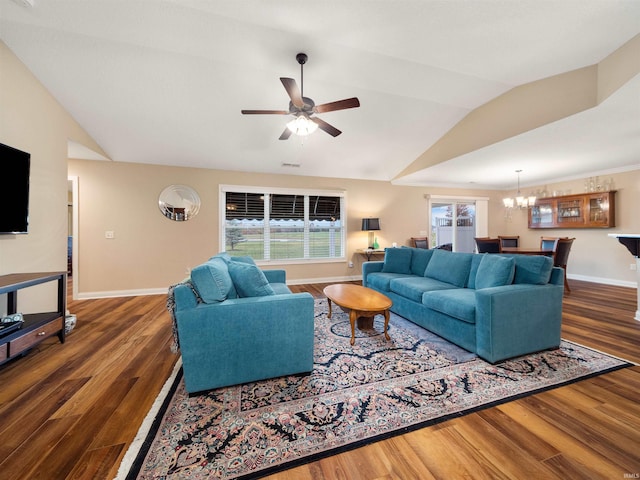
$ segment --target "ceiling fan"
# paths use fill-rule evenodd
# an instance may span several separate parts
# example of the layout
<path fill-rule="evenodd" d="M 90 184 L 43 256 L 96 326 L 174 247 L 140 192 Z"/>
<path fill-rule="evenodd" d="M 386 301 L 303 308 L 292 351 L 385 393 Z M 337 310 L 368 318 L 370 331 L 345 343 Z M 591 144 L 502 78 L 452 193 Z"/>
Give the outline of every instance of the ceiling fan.
<path fill-rule="evenodd" d="M 304 53 L 298 53 L 296 57 L 301 69 L 301 84 L 299 89 L 295 79 L 282 77 L 280 79 L 290 98 L 289 110 L 242 110 L 241 114 L 266 114 L 291 115 L 295 118 L 288 123 L 279 140 L 287 140 L 293 132 L 301 136 L 310 134 L 318 128 L 335 137 L 341 134 L 341 131 L 319 118 L 312 115 L 350 108 L 360 107 L 360 103 L 357 97 L 337 101 L 318 105 L 310 98 L 303 96 L 303 66 L 309 57 Z"/>

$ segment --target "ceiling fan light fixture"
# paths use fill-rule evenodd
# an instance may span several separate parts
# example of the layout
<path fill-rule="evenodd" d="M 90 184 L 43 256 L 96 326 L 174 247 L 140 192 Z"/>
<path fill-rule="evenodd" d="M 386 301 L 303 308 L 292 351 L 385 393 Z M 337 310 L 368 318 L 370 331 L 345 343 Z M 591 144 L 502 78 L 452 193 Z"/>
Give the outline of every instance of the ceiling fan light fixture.
<path fill-rule="evenodd" d="M 299 136 L 305 136 L 309 135 L 314 132 L 318 129 L 318 125 L 307 117 L 306 115 L 300 114 L 294 119 L 287 123 L 287 128 L 293 133 Z"/>

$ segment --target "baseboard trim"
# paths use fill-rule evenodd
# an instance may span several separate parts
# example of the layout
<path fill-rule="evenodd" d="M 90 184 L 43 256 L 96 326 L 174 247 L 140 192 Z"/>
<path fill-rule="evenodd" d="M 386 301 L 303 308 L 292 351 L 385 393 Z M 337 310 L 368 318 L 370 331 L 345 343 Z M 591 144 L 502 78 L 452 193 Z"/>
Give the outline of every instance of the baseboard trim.
<path fill-rule="evenodd" d="M 633 288 L 637 288 L 638 286 L 636 282 L 619 280 L 607 278 L 579 275 L 571 274 L 567 275 L 567 279 L 572 281 L 572 279 L 594 283 L 598 283 L 607 285 L 618 286 Z"/>
<path fill-rule="evenodd" d="M 151 289 L 123 290 L 95 292 L 88 292 L 78 293 L 77 300 L 108 298 L 135 296 L 158 295 L 167 295 L 167 288 L 153 288 Z M 333 277 L 309 278 L 286 281 L 288 285 L 314 284 L 321 283 L 339 283 L 353 281 L 358 281 L 362 279 L 362 274 L 357 275 Z M 569 281 L 573 279 L 583 281 L 608 285 L 637 288 L 637 282 L 624 281 L 613 279 L 572 274 L 568 276 Z"/>
<path fill-rule="evenodd" d="M 158 295 L 167 295 L 168 289 L 166 288 L 154 288 L 150 289 L 122 290 L 94 292 L 86 292 L 78 293 L 77 300 L 83 300 L 120 297 Z M 287 281 L 287 285 L 295 285 L 321 283 L 337 283 L 361 280 L 361 275 L 355 275 L 353 276 L 316 278 L 302 279 L 298 279 Z"/>
<path fill-rule="evenodd" d="M 167 288 L 155 288 L 153 289 L 123 290 L 95 292 L 79 292 L 77 298 L 79 300 L 91 299 L 110 298 L 120 297 L 141 296 L 167 294 L 168 290 Z"/>
<path fill-rule="evenodd" d="M 352 276 L 328 277 L 303 279 L 288 280 L 286 284 L 290 285 L 312 284 L 317 283 L 337 283 L 362 280 L 362 275 L 361 274 Z"/>

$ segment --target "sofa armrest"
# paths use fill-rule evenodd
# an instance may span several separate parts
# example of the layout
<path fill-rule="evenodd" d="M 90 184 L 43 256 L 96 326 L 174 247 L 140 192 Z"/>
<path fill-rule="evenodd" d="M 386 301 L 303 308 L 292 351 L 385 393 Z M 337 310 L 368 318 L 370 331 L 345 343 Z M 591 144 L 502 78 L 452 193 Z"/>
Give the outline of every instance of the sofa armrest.
<path fill-rule="evenodd" d="M 367 277 L 370 273 L 381 272 L 383 268 L 384 261 L 367 261 L 362 264 L 362 273 L 363 279 L 362 283 L 366 288 L 367 284 Z"/>
<path fill-rule="evenodd" d="M 276 269 L 272 270 L 262 270 L 269 283 L 286 283 L 286 271 L 282 269 Z"/>
<path fill-rule="evenodd" d="M 512 357 L 559 346 L 561 338 L 563 287 L 559 285 L 548 284 L 544 285 L 513 284 L 505 286 L 476 290 L 476 354 L 493 363 Z"/>
<path fill-rule="evenodd" d="M 550 284 L 559 285 L 564 285 L 564 277 L 565 273 L 563 268 L 558 267 L 553 267 L 551 274 L 551 276 L 549 282 Z"/>
<path fill-rule="evenodd" d="M 181 283 L 176 285 L 173 290 L 174 301 L 175 303 L 176 309 L 188 309 L 195 308 L 198 302 L 195 294 L 191 286 L 185 283 Z"/>

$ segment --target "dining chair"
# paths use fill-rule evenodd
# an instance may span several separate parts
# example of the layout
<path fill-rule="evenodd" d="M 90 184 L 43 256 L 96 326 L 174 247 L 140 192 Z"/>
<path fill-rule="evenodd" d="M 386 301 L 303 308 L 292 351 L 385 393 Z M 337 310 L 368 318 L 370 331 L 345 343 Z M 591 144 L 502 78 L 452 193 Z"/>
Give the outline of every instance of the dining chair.
<path fill-rule="evenodd" d="M 411 237 L 411 244 L 413 248 L 428 249 L 429 247 L 428 237 Z"/>
<path fill-rule="evenodd" d="M 564 280 L 565 290 L 569 292 L 571 291 L 567 281 L 567 267 L 568 259 L 572 244 L 575 238 L 566 238 L 559 238 L 554 256 L 554 266 L 558 267 L 563 268 L 564 272 Z"/>
<path fill-rule="evenodd" d="M 482 237 L 475 237 L 474 240 L 475 240 L 478 253 L 500 253 L 500 241 L 498 238 Z"/>
<path fill-rule="evenodd" d="M 501 249 L 505 247 L 518 247 L 519 245 L 519 236 L 498 236 Z"/>
<path fill-rule="evenodd" d="M 555 253 L 557 246 L 559 238 L 560 237 L 547 237 L 541 236 L 540 243 L 540 249 L 543 250 L 547 250 L 551 251 Z"/>

